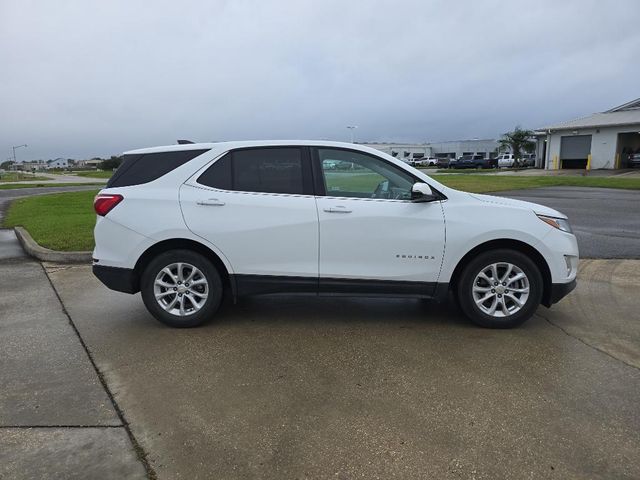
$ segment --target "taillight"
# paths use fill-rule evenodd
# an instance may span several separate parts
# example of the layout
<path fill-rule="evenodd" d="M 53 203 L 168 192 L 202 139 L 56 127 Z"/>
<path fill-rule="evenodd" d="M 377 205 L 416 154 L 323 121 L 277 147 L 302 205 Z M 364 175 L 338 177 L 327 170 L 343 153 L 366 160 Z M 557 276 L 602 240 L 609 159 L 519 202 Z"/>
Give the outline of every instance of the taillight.
<path fill-rule="evenodd" d="M 94 209 L 98 216 L 104 216 L 112 210 L 116 205 L 122 201 L 124 197 L 119 194 L 98 194 L 94 200 Z"/>

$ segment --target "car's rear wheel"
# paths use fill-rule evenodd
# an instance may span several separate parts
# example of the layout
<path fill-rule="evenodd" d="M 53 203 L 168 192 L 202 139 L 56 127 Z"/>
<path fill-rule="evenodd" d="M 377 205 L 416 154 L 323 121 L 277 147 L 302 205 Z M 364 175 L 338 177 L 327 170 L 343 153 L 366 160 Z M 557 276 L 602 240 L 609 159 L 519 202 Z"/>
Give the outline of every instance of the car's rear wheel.
<path fill-rule="evenodd" d="M 223 285 L 218 271 L 208 259 L 198 253 L 188 250 L 172 250 L 163 253 L 154 258 L 145 268 L 141 277 L 141 290 L 142 298 L 149 312 L 159 321 L 173 327 L 192 327 L 200 325 L 212 317 L 219 307 L 223 296 Z"/>
<path fill-rule="evenodd" d="M 478 325 L 489 328 L 510 328 L 520 325 L 532 316 L 541 302 L 543 291 L 543 280 L 539 268 L 527 255 L 517 251 L 505 249 L 486 251 L 475 257 L 463 270 L 457 286 L 457 296 L 461 309 L 470 320 Z"/>

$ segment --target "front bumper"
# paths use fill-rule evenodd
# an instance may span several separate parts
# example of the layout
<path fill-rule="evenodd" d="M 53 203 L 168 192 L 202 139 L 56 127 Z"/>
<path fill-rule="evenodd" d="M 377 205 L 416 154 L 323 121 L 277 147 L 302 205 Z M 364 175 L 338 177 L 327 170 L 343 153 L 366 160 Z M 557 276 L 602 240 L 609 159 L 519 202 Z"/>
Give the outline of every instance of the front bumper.
<path fill-rule="evenodd" d="M 102 283 L 110 289 L 121 292 L 133 294 L 139 292 L 139 281 L 134 270 L 125 268 L 113 267 L 93 264 L 93 273 Z"/>
<path fill-rule="evenodd" d="M 549 290 L 543 299 L 542 304 L 547 307 L 549 307 L 554 304 L 558 302 L 576 288 L 577 283 L 575 279 L 570 282 L 566 283 L 555 283 L 551 284 Z"/>

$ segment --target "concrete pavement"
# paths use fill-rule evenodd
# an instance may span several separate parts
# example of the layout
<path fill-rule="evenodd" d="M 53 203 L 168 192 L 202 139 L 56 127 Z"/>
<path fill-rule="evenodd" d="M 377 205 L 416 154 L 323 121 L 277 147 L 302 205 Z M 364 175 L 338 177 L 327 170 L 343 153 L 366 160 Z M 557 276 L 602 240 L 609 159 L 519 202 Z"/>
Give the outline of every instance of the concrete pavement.
<path fill-rule="evenodd" d="M 627 364 L 640 369 L 640 305 L 638 292 L 640 285 L 640 261 L 618 260 L 582 260 L 576 293 L 567 297 L 556 307 L 544 311 L 543 316 L 569 334 Z"/>
<path fill-rule="evenodd" d="M 21 257 L 11 258 L 7 255 L 0 262 L 0 454 L 0 479 L 55 478 L 145 478 L 145 469 L 138 459 L 125 427 L 110 397 L 66 314 L 41 265 Z"/>
<path fill-rule="evenodd" d="M 11 229 L 0 229 L 0 260 L 22 258 L 27 257 L 19 242 L 13 230 Z"/>
<path fill-rule="evenodd" d="M 89 267 L 48 268 L 49 275 L 159 478 L 385 478 L 514 478 L 640 478 L 640 418 L 637 401 L 640 394 L 640 343 L 636 292 L 640 285 L 640 262 L 583 262 L 579 289 L 552 309 L 540 308 L 537 315 L 518 330 L 494 331 L 472 327 L 450 304 L 439 306 L 412 300 L 337 299 L 306 297 L 262 297 L 224 306 L 218 318 L 202 328 L 187 330 L 168 329 L 149 317 L 139 297 L 108 291 L 91 274 Z M 623 288 L 619 295 L 588 298 L 604 281 Z M 591 305 L 603 301 L 602 310 L 592 310 Z"/>
<path fill-rule="evenodd" d="M 39 264 L 23 258 L 11 230 L 0 234 L 0 478 L 145 478 L 145 469 L 135 450 L 150 462 L 150 473 L 161 478 L 487 478 L 640 478 L 640 318 L 636 293 L 640 287 L 640 260 L 588 260 L 581 263 L 577 290 L 551 309 L 541 307 L 535 317 L 519 329 L 499 332 L 473 328 L 450 303 L 440 306 L 413 300 L 336 299 L 308 297 L 260 297 L 225 306 L 218 317 L 202 329 L 170 330 L 149 317 L 139 297 L 109 291 L 93 277 L 88 266 L 45 265 L 56 292 Z M 596 237 L 596 254 L 602 254 L 628 226 L 637 237 L 635 210 L 638 192 L 547 189 L 506 195 L 546 204 L 569 214 L 585 255 L 584 232 Z M 613 212 L 598 205 L 610 201 L 620 207 Z M 634 236 L 620 248 L 634 248 Z"/>

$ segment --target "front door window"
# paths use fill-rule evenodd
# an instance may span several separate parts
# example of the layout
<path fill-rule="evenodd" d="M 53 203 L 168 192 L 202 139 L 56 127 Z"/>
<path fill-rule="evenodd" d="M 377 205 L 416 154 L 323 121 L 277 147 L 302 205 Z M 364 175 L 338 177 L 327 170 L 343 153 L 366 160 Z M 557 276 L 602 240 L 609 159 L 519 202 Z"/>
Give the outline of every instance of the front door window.
<path fill-rule="evenodd" d="M 344 150 L 318 148 L 318 154 L 323 174 L 327 196 L 401 200 L 409 200 L 411 196 L 411 189 L 414 181 L 411 175 L 383 160 L 366 154 Z"/>

